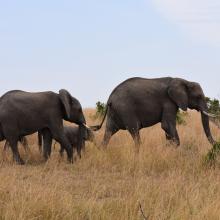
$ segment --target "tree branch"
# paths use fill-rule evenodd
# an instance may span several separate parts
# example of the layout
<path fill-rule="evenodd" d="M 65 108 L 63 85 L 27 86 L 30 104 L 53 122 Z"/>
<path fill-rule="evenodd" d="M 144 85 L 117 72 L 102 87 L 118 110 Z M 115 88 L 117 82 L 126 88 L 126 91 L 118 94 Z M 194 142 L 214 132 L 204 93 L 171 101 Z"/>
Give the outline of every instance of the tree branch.
<path fill-rule="evenodd" d="M 142 207 L 141 203 L 139 201 L 139 208 L 144 219 L 144 220 L 148 220 L 149 216 L 145 217 L 147 216 L 145 215 L 143 210 Z"/>

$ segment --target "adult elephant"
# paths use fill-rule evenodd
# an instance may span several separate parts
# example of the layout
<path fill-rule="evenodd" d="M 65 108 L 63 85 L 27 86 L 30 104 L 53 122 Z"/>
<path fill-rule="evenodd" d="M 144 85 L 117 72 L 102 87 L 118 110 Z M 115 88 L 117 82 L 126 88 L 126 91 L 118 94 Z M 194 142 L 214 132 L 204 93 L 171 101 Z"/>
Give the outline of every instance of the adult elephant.
<path fill-rule="evenodd" d="M 0 98 L 0 141 L 6 139 L 9 143 L 13 152 L 13 157 L 19 165 L 24 163 L 19 154 L 17 146 L 17 142 L 23 137 L 38 131 L 42 132 L 44 140 L 44 156 L 46 160 L 51 152 L 52 137 L 61 144 L 62 147 L 66 150 L 69 161 L 72 161 L 73 154 L 71 145 L 65 136 L 63 130 L 63 119 L 78 124 L 82 128 L 84 128 L 86 123 L 82 110 L 81 104 L 76 98 L 72 97 L 68 91 L 61 89 L 58 94 L 50 91 L 46 92 L 33 93 L 17 90 L 9 91 Z M 82 138 L 83 134 L 81 134 Z"/>
<path fill-rule="evenodd" d="M 208 109 L 203 91 L 201 87 L 198 83 L 189 81 L 179 78 L 173 78 L 169 77 L 150 79 L 135 77 L 136 78 L 131 78 L 123 82 L 114 89 L 109 98 L 107 104 L 107 109 L 101 125 L 92 127 L 95 131 L 101 128 L 107 114 L 106 128 L 102 145 L 107 146 L 112 135 L 121 129 L 123 130 L 127 129 L 133 138 L 138 151 L 139 150 L 140 140 L 139 129 L 151 126 L 161 122 L 161 128 L 165 131 L 167 139 L 172 140 L 179 146 L 180 142 L 176 128 L 176 115 L 179 108 L 185 111 L 189 108 L 201 112 L 201 118 L 205 134 L 211 144 L 215 143 L 210 132 L 209 121 L 209 114 L 207 113 Z"/>

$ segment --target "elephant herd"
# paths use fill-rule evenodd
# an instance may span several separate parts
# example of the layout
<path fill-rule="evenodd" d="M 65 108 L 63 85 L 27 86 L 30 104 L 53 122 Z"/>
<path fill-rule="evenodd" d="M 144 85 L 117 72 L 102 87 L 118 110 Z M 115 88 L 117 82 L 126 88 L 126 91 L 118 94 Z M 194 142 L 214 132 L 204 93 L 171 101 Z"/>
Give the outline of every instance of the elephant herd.
<path fill-rule="evenodd" d="M 201 114 L 201 119 L 205 134 L 209 142 L 213 145 L 215 142 L 211 134 L 209 124 L 209 117 L 214 117 L 214 115 L 209 114 L 204 93 L 200 85 L 197 83 L 178 78 L 173 78 L 169 77 L 150 79 L 135 77 L 126 80 L 117 86 L 112 92 L 109 97 L 105 114 L 103 119 L 100 125 L 88 127 L 84 116 L 80 102 L 64 89 L 60 90 L 58 94 L 50 91 L 33 93 L 17 90 L 9 91 L 0 97 L 0 141 L 6 140 L 7 145 L 11 147 L 14 160 L 19 164 L 25 164 L 20 156 L 17 145 L 19 140 L 26 146 L 26 141 L 25 136 L 38 132 L 38 138 L 39 146 L 43 145 L 43 156 L 47 160 L 51 153 L 52 140 L 59 142 L 61 147 L 60 152 L 62 155 L 65 149 L 69 161 L 73 162 L 73 152 L 76 149 L 79 156 L 81 156 L 81 150 L 85 149 L 85 141 L 94 139 L 93 131 L 99 130 L 102 126 L 106 117 L 106 128 L 102 144 L 105 148 L 110 140 L 111 136 L 120 130 L 128 130 L 134 141 L 137 153 L 141 143 L 139 131 L 140 129 L 160 123 L 165 133 L 167 140 L 173 141 L 178 146 L 180 142 L 176 127 L 176 115 L 179 108 L 186 112 L 187 108 L 198 110 Z M 64 120 L 77 124 L 77 128 L 62 125 Z"/>

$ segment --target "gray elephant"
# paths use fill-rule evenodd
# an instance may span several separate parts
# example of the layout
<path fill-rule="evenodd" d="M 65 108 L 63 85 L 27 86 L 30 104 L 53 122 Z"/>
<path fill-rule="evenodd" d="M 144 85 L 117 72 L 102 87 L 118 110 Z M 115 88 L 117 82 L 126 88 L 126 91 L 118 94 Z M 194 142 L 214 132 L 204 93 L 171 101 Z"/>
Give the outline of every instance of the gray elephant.
<path fill-rule="evenodd" d="M 9 91 L 0 98 L 0 141 L 6 139 L 10 145 L 13 153 L 13 157 L 18 164 L 25 164 L 21 158 L 17 147 L 17 143 L 21 137 L 41 131 L 44 139 L 44 156 L 46 160 L 49 157 L 51 150 L 52 137 L 61 144 L 62 147 L 66 150 L 69 162 L 72 162 L 72 158 L 73 154 L 71 145 L 65 135 L 63 129 L 63 119 L 78 124 L 81 130 L 80 136 L 81 144 L 83 144 L 83 139 L 85 131 L 85 126 L 86 122 L 82 110 L 81 104 L 76 98 L 72 97 L 68 91 L 61 89 L 58 94 L 53 92 L 43 92 L 33 93 L 17 90 Z"/>
<path fill-rule="evenodd" d="M 91 129 L 87 128 L 86 129 L 86 133 L 83 139 L 83 144 L 80 144 L 80 128 L 78 127 L 68 126 L 64 126 L 64 133 L 68 140 L 71 145 L 72 145 L 73 149 L 76 149 L 77 151 L 78 156 L 81 158 L 81 150 L 85 151 L 85 141 L 95 142 L 94 141 L 94 135 Z M 64 149 L 61 145 L 60 153 L 62 157 L 64 150 Z"/>
<path fill-rule="evenodd" d="M 106 116 L 107 116 L 106 128 L 102 145 L 107 146 L 112 135 L 116 133 L 120 129 L 129 131 L 134 140 L 137 151 L 139 150 L 140 140 L 139 130 L 143 128 L 151 126 L 161 122 L 161 128 L 165 131 L 167 139 L 174 141 L 178 146 L 180 143 L 179 137 L 176 128 L 176 115 L 179 108 L 185 111 L 189 108 L 194 109 L 200 112 L 204 131 L 210 143 L 214 144 L 215 142 L 212 137 L 209 125 L 209 116 L 213 116 L 207 113 L 208 109 L 203 91 L 199 84 L 195 82 L 191 82 L 180 78 L 173 78 L 169 77 L 150 79 L 135 77 L 136 78 L 131 78 L 123 82 L 114 89 L 109 98 L 107 104 L 107 108 L 105 115 L 101 124 L 97 126 L 93 126 L 93 130 L 98 130 L 101 128 Z"/>

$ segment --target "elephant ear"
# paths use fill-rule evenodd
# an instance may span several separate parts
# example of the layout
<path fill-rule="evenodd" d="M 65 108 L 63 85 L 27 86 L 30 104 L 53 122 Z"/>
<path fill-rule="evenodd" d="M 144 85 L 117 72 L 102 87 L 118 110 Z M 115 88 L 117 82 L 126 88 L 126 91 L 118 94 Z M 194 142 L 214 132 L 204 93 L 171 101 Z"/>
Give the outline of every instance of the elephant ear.
<path fill-rule="evenodd" d="M 71 97 L 68 91 L 64 89 L 60 89 L 62 90 L 59 90 L 59 94 L 60 98 L 65 110 L 66 116 L 69 120 L 71 112 L 70 101 Z"/>
<path fill-rule="evenodd" d="M 84 131 L 83 136 L 84 140 L 88 140 L 89 136 L 89 132 L 88 128 L 84 127 L 85 130 Z"/>
<path fill-rule="evenodd" d="M 185 111 L 187 110 L 188 104 L 188 98 L 187 89 L 185 83 L 180 79 L 175 79 L 173 80 L 172 80 L 169 86 L 168 90 L 168 94 L 170 98 L 171 98 L 173 102 L 175 102 L 178 107 Z"/>

